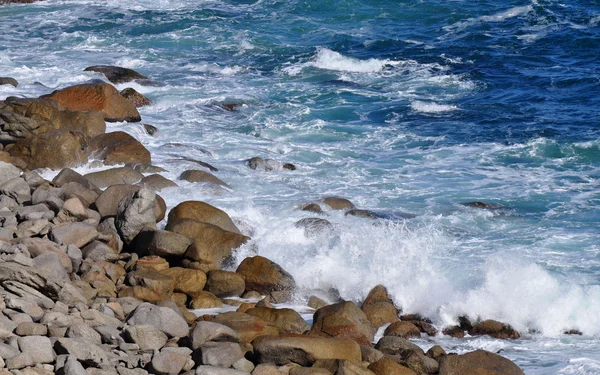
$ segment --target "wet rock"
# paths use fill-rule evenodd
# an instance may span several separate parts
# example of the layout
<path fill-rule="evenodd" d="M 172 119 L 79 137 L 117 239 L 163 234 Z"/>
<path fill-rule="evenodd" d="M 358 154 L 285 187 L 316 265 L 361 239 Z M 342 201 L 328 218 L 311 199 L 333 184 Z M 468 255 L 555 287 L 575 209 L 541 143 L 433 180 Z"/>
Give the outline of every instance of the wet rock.
<path fill-rule="evenodd" d="M 330 337 L 350 338 L 356 341 L 360 344 L 368 345 L 374 340 L 375 329 L 369 321 L 363 311 L 358 308 L 353 302 L 347 301 L 323 307 L 316 311 L 313 317 L 313 326 L 310 332 L 311 335 Z"/>
<path fill-rule="evenodd" d="M 278 328 L 281 333 L 289 333 L 302 334 L 309 331 L 311 327 L 306 322 L 299 313 L 292 309 L 284 308 L 277 309 L 266 307 L 255 307 L 257 308 L 250 309 L 246 311 L 247 314 L 259 317 L 264 321 Z"/>
<path fill-rule="evenodd" d="M 355 207 L 353 203 L 347 199 L 339 197 L 327 197 L 322 199 L 322 202 L 334 210 L 344 210 L 351 209 Z"/>
<path fill-rule="evenodd" d="M 403 338 L 395 336 L 384 336 L 379 340 L 375 346 L 375 348 L 379 350 L 385 354 L 395 355 L 399 355 L 404 358 L 411 354 L 412 352 L 416 352 L 423 353 L 423 350 L 418 346 Z"/>
<path fill-rule="evenodd" d="M 408 368 L 403 366 L 388 358 L 383 358 L 378 361 L 369 365 L 368 369 L 372 371 L 378 375 L 418 375 L 414 371 Z"/>
<path fill-rule="evenodd" d="M 198 349 L 203 344 L 208 341 L 220 342 L 225 341 L 238 343 L 241 339 L 240 334 L 229 327 L 225 325 L 213 322 L 205 321 L 199 321 L 194 324 L 190 333 L 190 338 L 192 349 Z"/>
<path fill-rule="evenodd" d="M 356 208 L 348 210 L 344 215 L 348 215 L 363 218 L 372 219 L 376 219 L 383 218 L 385 217 L 373 211 L 362 209 L 354 209 Z"/>
<path fill-rule="evenodd" d="M 488 209 L 496 209 L 503 208 L 503 206 L 502 205 L 486 203 L 479 201 L 476 201 L 472 202 L 462 203 L 462 205 L 473 208 Z"/>
<path fill-rule="evenodd" d="M 170 187 L 177 187 L 178 185 L 174 182 L 158 174 L 153 174 L 143 178 L 138 184 L 138 185 L 146 187 L 152 190 L 157 192 Z"/>
<path fill-rule="evenodd" d="M 304 228 L 304 232 L 305 236 L 310 237 L 320 236 L 325 235 L 332 235 L 334 231 L 333 225 L 328 221 L 324 219 L 318 218 L 305 218 L 296 222 L 295 225 L 298 228 Z"/>
<path fill-rule="evenodd" d="M 127 99 L 130 103 L 134 105 L 134 107 L 138 108 L 151 105 L 151 103 L 149 99 L 148 99 L 143 95 L 132 88 L 126 88 L 120 92 L 121 95 Z"/>
<path fill-rule="evenodd" d="M 198 201 L 186 201 L 179 204 L 170 211 L 168 218 L 167 230 L 169 230 L 169 224 L 177 221 L 181 219 L 191 219 L 215 225 L 227 231 L 242 234 L 228 215 L 223 211 L 204 202 Z"/>
<path fill-rule="evenodd" d="M 505 375 L 523 375 L 523 371 L 515 364 L 509 360 L 496 354 L 482 350 L 475 351 L 461 355 L 449 355 L 441 358 L 439 375 L 468 374 Z"/>
<path fill-rule="evenodd" d="M 362 345 L 359 347 L 361 348 L 362 360 L 364 362 L 372 363 L 376 362 L 385 356 L 384 355 L 381 351 L 380 351 L 370 346 Z"/>
<path fill-rule="evenodd" d="M 245 281 L 243 276 L 237 273 L 228 271 L 218 270 L 213 270 L 208 272 L 206 286 L 206 290 L 212 293 L 218 297 L 232 297 L 230 296 L 238 297 L 242 295 L 245 289 Z"/>
<path fill-rule="evenodd" d="M 213 322 L 223 324 L 227 326 L 240 334 L 241 342 L 250 342 L 257 337 L 265 335 L 278 335 L 279 332 L 277 328 L 269 325 L 258 317 L 239 312 L 225 312 L 216 316 Z"/>
<path fill-rule="evenodd" d="M 211 293 L 206 291 L 200 291 L 191 296 L 191 299 L 189 303 L 189 308 L 194 309 L 206 309 L 219 308 L 223 306 L 222 301 L 217 297 Z"/>
<path fill-rule="evenodd" d="M 170 308 L 160 307 L 147 303 L 141 303 L 135 310 L 131 316 L 127 321 L 129 325 L 136 325 L 147 324 L 152 325 L 159 329 L 171 337 L 183 337 L 188 336 L 189 328 L 185 320 Z"/>
<path fill-rule="evenodd" d="M 179 179 L 194 183 L 210 183 L 230 188 L 228 184 L 223 181 L 210 173 L 199 170 L 185 170 L 179 177 Z"/>
<path fill-rule="evenodd" d="M 140 350 L 158 350 L 165 346 L 168 340 L 167 335 L 157 328 L 151 325 L 136 325 L 125 327 L 123 331 L 127 340 L 136 344 L 139 346 Z"/>
<path fill-rule="evenodd" d="M 100 188 L 105 188 L 113 185 L 126 184 L 135 184 L 143 178 L 142 174 L 128 167 L 119 167 L 101 171 L 89 173 L 84 176 L 89 182 Z"/>
<path fill-rule="evenodd" d="M 11 85 L 14 87 L 18 87 L 18 82 L 16 79 L 9 77 L 0 77 L 0 86 L 5 85 Z"/>
<path fill-rule="evenodd" d="M 158 132 L 158 128 L 156 126 L 148 124 L 143 124 L 143 127 L 145 131 L 147 134 L 152 136 Z"/>
<path fill-rule="evenodd" d="M 112 83 L 115 84 L 124 83 L 140 79 L 143 80 L 149 79 L 147 77 L 140 74 L 132 69 L 114 66 L 102 65 L 96 66 L 91 66 L 84 69 L 84 71 L 91 71 L 101 73 Z"/>
<path fill-rule="evenodd" d="M 89 144 L 88 152 L 91 159 L 97 159 L 102 161 L 106 165 L 134 163 L 151 164 L 151 156 L 149 151 L 136 139 L 127 133 L 119 131 L 99 135 L 90 139 Z"/>
<path fill-rule="evenodd" d="M 183 255 L 192 243 L 193 239 L 175 232 L 160 230 L 155 231 L 141 232 L 136 239 L 136 246 L 138 254 L 142 254 L 146 253 L 150 255 L 155 255 L 168 258 L 173 256 L 177 257 Z"/>
<path fill-rule="evenodd" d="M 304 205 L 299 209 L 303 211 L 311 212 L 319 214 L 323 214 L 324 213 L 319 205 L 315 203 L 311 203 Z"/>
<path fill-rule="evenodd" d="M 230 342 L 210 342 L 210 341 L 201 345 L 199 349 L 201 356 L 201 360 L 202 364 L 220 367 L 229 368 L 236 362 L 243 357 L 243 353 L 240 348 L 239 344 Z"/>
<path fill-rule="evenodd" d="M 246 286 L 246 290 L 253 290 L 265 294 L 275 291 L 282 291 L 291 292 L 295 287 L 295 282 L 292 276 L 280 266 L 266 258 L 259 256 L 245 258 L 237 268 L 236 272 L 245 278 Z"/>
<path fill-rule="evenodd" d="M 130 243 L 143 230 L 156 230 L 156 222 L 154 210 L 156 203 L 156 195 L 148 189 L 142 188 L 131 196 L 124 199 L 119 202 L 118 210 L 115 222 L 116 227 L 121 237 L 126 243 Z"/>
<path fill-rule="evenodd" d="M 440 361 L 441 357 L 447 355 L 446 351 L 440 346 L 439 345 L 435 345 L 429 349 L 426 353 L 427 356 L 437 361 Z"/>
<path fill-rule="evenodd" d="M 311 296 L 308 301 L 306 305 L 316 310 L 328 305 L 328 303 L 324 300 L 316 296 Z"/>
<path fill-rule="evenodd" d="M 264 159 L 260 157 L 254 157 L 245 161 L 246 165 L 251 169 L 255 170 L 270 171 L 274 170 L 279 169 L 279 163 L 272 159 Z"/>
<path fill-rule="evenodd" d="M 465 334 L 465 333 L 464 329 L 459 326 L 451 326 L 444 328 L 443 331 L 442 331 L 444 335 L 451 336 L 457 338 L 464 338 Z"/>
<path fill-rule="evenodd" d="M 384 332 L 384 336 L 394 336 L 406 338 L 417 337 L 421 337 L 420 329 L 413 324 L 409 322 L 405 321 L 396 321 L 386 328 Z"/>
<path fill-rule="evenodd" d="M 353 361 L 357 363 L 361 363 L 361 353 L 359 345 L 352 340 L 346 339 L 323 338 L 304 336 L 282 336 L 278 337 L 266 337 L 258 339 L 253 342 L 254 351 L 257 357 L 259 363 L 273 363 L 279 365 L 283 365 L 289 362 L 293 362 L 303 366 L 311 366 L 316 360 L 331 359 L 343 359 Z"/>
<path fill-rule="evenodd" d="M 407 366 L 418 374 L 437 374 L 439 370 L 439 363 L 435 360 L 429 357 L 422 353 L 418 352 L 413 352 L 407 357 L 406 362 Z"/>
<path fill-rule="evenodd" d="M 136 108 L 125 98 L 118 92 L 114 86 L 104 83 L 88 83 L 68 87 L 63 89 L 54 91 L 50 94 L 40 97 L 43 99 L 55 100 L 62 107 L 74 111 L 97 111 L 103 114 L 105 121 L 112 122 L 124 121 L 131 122 L 140 122 L 141 118 Z"/>
<path fill-rule="evenodd" d="M 502 339 L 515 339 L 520 338 L 520 334 L 509 325 L 493 320 L 486 320 L 475 324 L 468 330 L 469 334 L 473 336 L 482 335 L 488 335 L 495 338 Z"/>

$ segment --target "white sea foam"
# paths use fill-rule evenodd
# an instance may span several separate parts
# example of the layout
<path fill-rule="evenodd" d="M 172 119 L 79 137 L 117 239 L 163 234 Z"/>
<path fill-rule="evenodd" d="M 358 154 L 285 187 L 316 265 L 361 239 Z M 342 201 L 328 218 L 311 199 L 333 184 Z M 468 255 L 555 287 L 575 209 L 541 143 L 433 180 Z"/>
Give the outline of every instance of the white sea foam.
<path fill-rule="evenodd" d="M 523 16 L 533 11 L 533 6 L 528 5 L 526 6 L 514 7 L 507 10 L 490 15 L 480 16 L 481 17 L 470 18 L 464 21 L 460 21 L 451 25 L 445 26 L 444 25 L 443 29 L 449 32 L 456 32 L 461 31 L 467 28 L 476 24 L 483 23 L 493 23 L 502 22 L 508 19 L 516 17 Z"/>
<path fill-rule="evenodd" d="M 454 111 L 458 109 L 458 107 L 454 105 L 441 104 L 437 103 L 429 102 L 417 101 L 411 102 L 411 107 L 414 111 L 418 112 L 427 113 L 441 113 L 445 112 Z"/>
<path fill-rule="evenodd" d="M 320 48 L 312 65 L 318 68 L 323 69 L 361 73 L 381 72 L 387 66 L 397 65 L 397 61 L 387 60 L 382 60 L 373 58 L 365 60 L 362 60 L 345 56 L 339 53 L 326 48 Z"/>

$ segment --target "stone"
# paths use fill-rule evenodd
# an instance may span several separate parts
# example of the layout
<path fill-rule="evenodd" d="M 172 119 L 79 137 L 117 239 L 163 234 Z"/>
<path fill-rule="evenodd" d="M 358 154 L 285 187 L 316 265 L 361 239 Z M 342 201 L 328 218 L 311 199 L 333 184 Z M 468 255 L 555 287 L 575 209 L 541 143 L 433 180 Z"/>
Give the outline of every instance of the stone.
<path fill-rule="evenodd" d="M 118 254 L 114 249 L 103 242 L 99 241 L 94 241 L 84 247 L 81 251 L 82 256 L 85 260 L 97 262 L 100 261 L 116 261 L 118 258 Z"/>
<path fill-rule="evenodd" d="M 378 375 L 418 375 L 414 371 L 408 368 L 403 366 L 388 358 L 383 358 L 378 361 L 369 365 L 368 369 L 372 371 Z"/>
<path fill-rule="evenodd" d="M 261 293 L 267 294 L 274 291 L 282 291 L 291 292 L 295 287 L 295 282 L 292 276 L 280 266 L 268 259 L 261 256 L 255 256 L 244 259 L 235 271 L 245 278 L 246 290 L 254 290 Z"/>
<path fill-rule="evenodd" d="M 15 177 L 0 184 L 0 194 L 8 196 L 16 201 L 20 204 L 26 202 L 31 201 L 31 194 L 29 185 L 20 177 Z"/>
<path fill-rule="evenodd" d="M 421 352 L 413 352 L 407 357 L 406 361 L 406 365 L 411 369 L 417 374 L 437 374 L 439 370 L 439 363 L 435 360 L 427 356 Z"/>
<path fill-rule="evenodd" d="M 158 132 L 158 128 L 156 126 L 148 124 L 143 124 L 143 127 L 145 131 L 147 134 L 152 136 Z"/>
<path fill-rule="evenodd" d="M 75 357 L 71 356 L 69 356 L 64 366 L 64 375 L 88 375 L 83 366 Z"/>
<path fill-rule="evenodd" d="M 195 371 L 195 375 L 249 375 L 249 372 L 243 371 L 232 369 L 228 369 L 206 365 L 202 365 L 197 367 Z"/>
<path fill-rule="evenodd" d="M 200 346 L 199 350 L 201 355 L 202 364 L 227 368 L 231 367 L 233 364 L 244 356 L 239 344 L 230 342 L 213 342 L 209 341 Z"/>
<path fill-rule="evenodd" d="M 54 361 L 54 353 L 52 348 L 52 344 L 50 338 L 43 336 L 27 336 L 23 337 L 19 337 L 18 342 L 20 350 L 23 354 L 29 354 L 35 364 L 50 363 Z"/>
<path fill-rule="evenodd" d="M 89 173 L 83 176 L 89 181 L 100 188 L 106 188 L 113 185 L 126 184 L 135 184 L 143 178 L 142 174 L 128 167 L 118 167 L 101 171 Z"/>
<path fill-rule="evenodd" d="M 84 69 L 84 71 L 89 71 L 101 73 L 112 83 L 115 84 L 124 83 L 140 79 L 144 80 L 149 78 L 144 76 L 132 69 L 115 66 L 101 65 L 96 66 L 91 66 Z"/>
<path fill-rule="evenodd" d="M 228 215 L 223 211 L 204 202 L 198 201 L 186 201 L 177 205 L 169 212 L 167 230 L 170 230 L 169 226 L 181 219 L 191 219 L 217 226 L 227 231 L 235 233 L 242 234 Z"/>
<path fill-rule="evenodd" d="M 300 220 L 295 223 L 295 227 L 304 229 L 304 235 L 307 237 L 330 236 L 334 232 L 334 228 L 332 224 L 327 220 L 319 218 L 305 218 Z"/>
<path fill-rule="evenodd" d="M 278 335 L 279 331 L 276 327 L 266 324 L 261 318 L 243 313 L 239 312 L 225 312 L 216 316 L 213 322 L 223 324 L 227 326 L 240 334 L 241 342 L 250 342 L 259 336 L 268 335 Z"/>
<path fill-rule="evenodd" d="M 0 77 L 0 86 L 5 85 L 11 85 L 14 87 L 18 87 L 18 82 L 16 79 L 9 77 Z"/>
<path fill-rule="evenodd" d="M 520 338 L 520 334 L 509 325 L 493 320 L 484 320 L 473 325 L 471 329 L 468 330 L 469 334 L 473 336 L 482 335 L 488 335 L 495 338 L 502 339 L 516 339 Z"/>
<path fill-rule="evenodd" d="M 468 374 L 503 375 L 524 375 L 523 371 L 515 364 L 511 361 L 499 355 L 483 350 L 478 350 L 461 355 L 449 355 L 441 358 L 439 375 Z"/>
<path fill-rule="evenodd" d="M 194 183 L 208 183 L 229 188 L 231 187 L 223 181 L 210 173 L 199 170 L 186 170 L 179 176 L 179 180 L 183 180 Z"/>
<path fill-rule="evenodd" d="M 104 116 L 104 120 L 110 122 L 117 122 L 121 121 L 134 122 L 140 122 L 141 118 L 136 108 L 125 98 L 118 92 L 114 86 L 104 83 L 89 83 L 85 84 L 81 84 L 54 91 L 50 94 L 42 96 L 41 99 L 47 99 L 52 100 L 58 103 L 60 107 L 68 109 L 72 111 L 98 111 Z"/>
<path fill-rule="evenodd" d="M 84 365 L 96 367 L 108 364 L 109 360 L 108 356 L 100 346 L 90 343 L 83 339 L 65 338 L 58 338 L 54 345 L 55 354 L 69 354 L 73 356 Z"/>
<path fill-rule="evenodd" d="M 128 340 L 138 345 L 141 350 L 158 350 L 165 346 L 168 340 L 167 335 L 157 328 L 151 325 L 137 325 L 125 327 L 123 331 L 127 339 Z"/>
<path fill-rule="evenodd" d="M 211 341 L 216 342 L 220 342 L 224 341 L 237 343 L 241 341 L 240 334 L 229 327 L 223 324 L 207 321 L 197 321 L 192 328 L 189 336 L 192 349 L 197 349 L 206 342 Z"/>
<path fill-rule="evenodd" d="M 134 107 L 139 108 L 145 106 L 151 105 L 151 103 L 149 99 L 148 99 L 143 95 L 132 88 L 126 88 L 120 92 L 121 95 L 127 99 L 130 103 L 134 105 Z"/>
<path fill-rule="evenodd" d="M 12 370 L 16 370 L 31 366 L 33 366 L 35 363 L 31 355 L 27 353 L 21 353 L 13 357 L 6 359 L 5 364 L 7 369 Z"/>
<path fill-rule="evenodd" d="M 51 252 L 46 252 L 48 253 L 41 254 L 33 259 L 33 266 L 48 273 L 53 275 L 58 278 L 68 281 L 69 277 L 68 270 L 64 267 L 58 254 Z M 69 270 L 72 270 L 72 266 L 69 262 Z"/>
<path fill-rule="evenodd" d="M 222 301 L 217 297 L 211 293 L 206 291 L 200 291 L 191 296 L 191 299 L 188 305 L 190 309 L 206 309 L 219 308 L 223 306 Z"/>
<path fill-rule="evenodd" d="M 101 193 L 95 201 L 96 208 L 102 217 L 112 217 L 117 215 L 119 203 L 125 198 L 132 196 L 133 194 L 141 189 L 139 186 L 127 184 L 116 184 L 108 187 L 105 191 Z M 158 195 L 156 195 L 156 199 L 154 211 L 156 222 L 158 222 L 164 218 L 164 212 L 166 209 L 166 205 L 163 199 Z"/>
<path fill-rule="evenodd" d="M 324 213 L 322 209 L 319 204 L 314 203 L 310 203 L 302 206 L 300 208 L 301 211 L 311 212 L 313 213 L 322 214 Z"/>
<path fill-rule="evenodd" d="M 101 160 L 106 165 L 134 163 L 151 164 L 151 154 L 139 141 L 129 134 L 122 131 L 117 131 L 99 135 L 90 139 L 88 151 L 91 159 Z"/>
<path fill-rule="evenodd" d="M 163 257 L 178 257 L 183 255 L 194 240 L 179 233 L 163 230 L 157 230 L 153 231 L 142 232 L 136 239 L 136 248 L 138 254 L 144 254 L 155 255 Z"/>
<path fill-rule="evenodd" d="M 280 164 L 276 160 L 270 159 L 264 159 L 261 157 L 253 157 L 245 161 L 246 165 L 251 169 L 255 170 L 270 171 L 280 169 Z"/>
<path fill-rule="evenodd" d="M 40 306 L 34 301 L 28 299 L 22 298 L 16 298 L 8 296 L 4 298 L 5 303 L 8 308 L 20 311 L 30 316 L 33 321 L 38 321 L 44 316 L 44 312 Z"/>
<path fill-rule="evenodd" d="M 339 337 L 355 339 L 359 344 L 368 345 L 374 340 L 375 329 L 369 321 L 364 313 L 352 302 L 346 301 L 339 303 L 326 306 L 316 311 L 313 318 L 313 326 L 310 332 L 311 335 L 330 337 Z"/>
<path fill-rule="evenodd" d="M 308 301 L 307 303 L 307 307 L 308 306 L 316 310 L 317 310 L 320 308 L 328 305 L 328 303 L 324 300 L 316 296 L 311 296 Z"/>
<path fill-rule="evenodd" d="M 151 366 L 154 374 L 163 375 L 176 374 L 180 373 L 190 358 L 190 355 L 185 353 L 172 350 L 166 350 L 172 348 L 165 348 L 158 353 L 154 355 L 151 362 Z"/>
<path fill-rule="evenodd" d="M 439 345 L 435 345 L 429 349 L 426 353 L 427 356 L 437 361 L 440 361 L 441 357 L 447 355 L 446 351 L 440 346 Z"/>
<path fill-rule="evenodd" d="M 0 283 L 4 284 L 7 281 L 15 281 L 32 288 L 43 294 L 43 295 L 52 299 L 58 297 L 64 285 L 64 281 L 53 277 L 42 271 L 35 268 L 14 263 L 9 264 L 0 262 Z M 10 329 L 11 331 L 17 326 L 15 326 Z"/>
<path fill-rule="evenodd" d="M 351 209 L 355 207 L 353 203 L 347 199 L 339 197 L 327 197 L 322 199 L 322 202 L 334 210 L 342 210 Z"/>
<path fill-rule="evenodd" d="M 143 178 L 138 184 L 138 185 L 146 187 L 156 192 L 158 192 L 164 189 L 171 187 L 177 187 L 178 185 L 174 182 L 158 174 L 153 174 Z"/>
<path fill-rule="evenodd" d="M 302 317 L 299 313 L 292 309 L 286 308 L 277 309 L 265 307 L 255 307 L 257 308 L 250 309 L 246 311 L 247 314 L 259 317 L 268 323 L 278 328 L 281 333 L 289 333 L 302 334 L 309 331 L 311 327 Z"/>
<path fill-rule="evenodd" d="M 464 329 L 459 326 L 450 326 L 443 329 L 442 333 L 445 335 L 451 336 L 457 338 L 464 338 L 465 334 L 465 333 Z"/>
<path fill-rule="evenodd" d="M 134 286 L 139 285 L 150 289 L 162 296 L 167 297 L 172 294 L 175 284 L 174 279 L 162 273 L 150 270 L 140 270 L 138 271 L 134 271 L 127 274 L 127 280 L 128 284 Z"/>
<path fill-rule="evenodd" d="M 21 173 L 21 170 L 17 167 L 12 164 L 1 161 L 0 162 L 0 185 L 7 181 L 20 177 Z"/>
<path fill-rule="evenodd" d="M 372 363 L 376 362 L 385 356 L 384 355 L 381 351 L 380 351 L 370 346 L 365 345 L 361 345 L 360 348 L 361 348 L 362 360 L 364 362 Z"/>
<path fill-rule="evenodd" d="M 174 280 L 174 291 L 177 292 L 184 293 L 191 296 L 202 291 L 205 286 L 207 278 L 205 273 L 199 270 L 190 269 L 178 267 L 173 267 L 159 272 L 171 278 Z"/>
<path fill-rule="evenodd" d="M 42 324 L 31 322 L 23 322 L 18 325 L 14 333 L 20 336 L 31 336 L 36 335 L 43 336 L 47 335 L 48 331 L 46 326 Z M 1 352 L 0 357 L 2 357 Z"/>
<path fill-rule="evenodd" d="M 406 357 L 413 352 L 423 353 L 423 350 L 418 346 L 403 338 L 395 336 L 384 336 L 379 340 L 374 348 L 379 350 L 385 354 L 395 355 L 399 355 L 402 357 Z"/>
<path fill-rule="evenodd" d="M 135 265 L 135 270 L 143 270 L 148 269 L 153 270 L 159 272 L 169 269 L 169 263 L 163 258 L 156 256 L 145 256 L 138 259 Z"/>
<path fill-rule="evenodd" d="M 394 322 L 399 322 L 398 312 L 397 308 L 392 304 L 388 302 L 376 302 L 363 306 L 362 309 L 365 314 L 374 327 L 379 327 L 386 324 L 390 323 L 394 324 Z"/>
<path fill-rule="evenodd" d="M 61 245 L 73 245 L 79 248 L 83 247 L 87 244 L 96 239 L 99 235 L 95 226 L 82 222 L 78 222 L 74 223 L 68 223 L 53 227 L 49 236 L 51 240 Z"/>
<path fill-rule="evenodd" d="M 255 368 L 254 364 L 245 358 L 241 358 L 232 365 L 232 369 L 233 368 L 237 370 L 244 371 L 251 373 L 254 369 Z"/>
<path fill-rule="evenodd" d="M 174 311 L 172 309 L 165 307 L 160 307 L 147 303 L 141 303 L 134 311 L 127 321 L 129 325 L 134 325 L 149 324 L 154 326 L 166 334 L 171 337 L 184 337 L 189 335 L 189 327 L 185 320 Z"/>
<path fill-rule="evenodd" d="M 218 297 L 238 297 L 242 295 L 245 289 L 245 281 L 243 276 L 235 272 L 220 270 L 213 270 L 208 272 L 206 286 L 206 290 L 212 293 Z"/>
<path fill-rule="evenodd" d="M 117 345 L 124 340 L 121 338 L 119 329 L 111 326 L 97 326 L 93 328 L 99 333 L 104 344 Z M 127 329 L 125 327 L 124 331 Z"/>
<path fill-rule="evenodd" d="M 0 358 L 7 359 L 8 359 L 12 358 L 20 354 L 20 352 L 18 349 L 11 345 L 0 342 Z"/>
<path fill-rule="evenodd" d="M 102 339 L 100 334 L 90 326 L 84 323 L 79 323 L 71 326 L 67 329 L 65 336 L 69 338 L 78 338 L 83 339 L 88 342 L 98 345 L 102 344 Z"/>
<path fill-rule="evenodd" d="M 393 323 L 386 328 L 384 332 L 384 336 L 396 336 L 406 338 L 417 337 L 417 338 L 421 336 L 420 329 L 413 324 L 409 322 L 405 321 L 398 321 Z"/>
<path fill-rule="evenodd" d="M 76 167 L 87 163 L 88 159 L 85 150 L 87 147 L 87 139 L 83 133 L 71 131 L 59 131 L 38 134 L 34 137 L 21 140 L 17 142 L 9 150 L 11 157 L 22 161 L 24 166 L 30 169 L 44 168 L 55 169 L 59 169 L 67 167 Z"/>
<path fill-rule="evenodd" d="M 290 368 L 289 375 L 329 375 L 333 374 L 329 370 L 322 368 L 312 368 L 298 367 Z"/>
<path fill-rule="evenodd" d="M 129 243 L 143 230 L 156 230 L 156 222 L 154 210 L 156 199 L 156 194 L 146 188 L 142 188 L 131 196 L 120 201 L 115 222 L 116 227 L 124 242 Z"/>

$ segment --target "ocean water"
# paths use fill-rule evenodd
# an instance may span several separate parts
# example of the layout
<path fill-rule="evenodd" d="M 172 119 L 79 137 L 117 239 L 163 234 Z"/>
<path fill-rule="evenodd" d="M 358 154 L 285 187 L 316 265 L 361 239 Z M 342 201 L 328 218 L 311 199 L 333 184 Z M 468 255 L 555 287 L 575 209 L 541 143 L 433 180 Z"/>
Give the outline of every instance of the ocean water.
<path fill-rule="evenodd" d="M 253 240 L 236 252 L 236 263 L 255 252 L 271 258 L 293 274 L 300 288 L 295 303 L 301 306 L 309 295 L 335 288 L 344 299 L 361 300 L 376 283 L 384 284 L 405 313 L 422 313 L 442 328 L 463 314 L 508 322 L 522 333 L 522 339 L 509 341 L 484 337 L 457 339 L 440 336 L 418 341 L 425 348 L 439 343 L 449 351 L 463 352 L 481 348 L 498 352 L 517 362 L 527 374 L 600 374 L 600 64 L 600 3 L 593 1 L 516 0 L 497 3 L 492 1 L 270 0 L 50 0 L 36 4 L 0 6 L 0 76 L 15 77 L 20 87 L 0 86 L 0 100 L 10 96 L 37 96 L 65 86 L 104 77 L 82 69 L 90 65 L 111 64 L 137 69 L 160 85 L 120 84 L 117 88 L 134 87 L 154 103 L 140 110 L 144 122 L 159 127 L 156 136 L 145 135 L 140 124 L 112 123 L 108 130 L 128 130 L 151 150 L 154 163 L 169 170 L 164 175 L 174 180 L 183 170 L 200 167 L 190 159 L 201 160 L 220 168 L 216 175 L 231 185 L 230 190 L 184 183 L 161 193 L 171 207 L 187 199 L 202 199 L 227 211 Z M 329 195 L 345 196 L 359 207 L 381 213 L 382 219 L 374 220 L 327 212 L 335 232 L 308 237 L 293 223 L 311 215 L 296 208 Z M 295 164 L 298 170 L 253 171 L 242 162 L 254 155 Z M 502 206 L 488 211 L 462 206 L 462 202 L 481 201 Z M 567 329 L 578 329 L 583 335 L 563 335 Z M 224 110 L 223 104 L 237 104 L 235 111 Z"/>

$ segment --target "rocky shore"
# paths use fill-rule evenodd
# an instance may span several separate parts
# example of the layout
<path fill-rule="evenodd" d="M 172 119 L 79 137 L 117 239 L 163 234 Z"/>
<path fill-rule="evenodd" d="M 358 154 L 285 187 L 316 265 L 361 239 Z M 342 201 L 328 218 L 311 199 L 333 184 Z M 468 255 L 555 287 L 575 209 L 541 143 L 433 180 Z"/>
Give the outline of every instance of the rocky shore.
<path fill-rule="evenodd" d="M 324 300 L 312 296 L 306 304 L 314 310 L 312 326 L 295 310 L 277 306 L 292 299 L 296 286 L 293 277 L 275 262 L 260 256 L 245 258 L 234 271 L 228 265 L 234 250 L 251 239 L 240 230 L 225 211 L 201 201 L 185 201 L 169 209 L 160 195 L 161 190 L 178 184 L 161 176 L 161 167 L 153 166 L 150 152 L 131 135 L 120 131 L 106 133 L 106 122 L 140 122 L 138 107 L 152 103 L 132 88 L 120 92 L 110 83 L 95 81 L 61 89 L 38 98 L 8 98 L 0 103 L 0 306 L 0 374 L 132 375 L 159 374 L 233 375 L 238 374 L 339 374 L 438 374 L 445 375 L 496 374 L 524 374 L 513 362 L 497 354 L 481 350 L 459 355 L 435 345 L 426 352 L 409 339 L 446 334 L 456 337 L 487 335 L 501 339 L 519 339 L 519 333 L 504 323 L 479 318 L 457 317 L 458 325 L 438 331 L 427 317 L 403 314 L 382 285 L 375 285 L 364 301 Z M 377 213 L 356 208 L 347 198 L 328 197 L 299 208 L 318 215 L 324 207 L 367 218 L 378 218 Z M 85 69 L 104 74 L 111 83 L 130 82 L 153 84 L 145 75 L 118 67 L 98 66 Z M 229 185 L 213 174 L 218 168 L 199 162 L 203 169 L 185 171 L 179 179 L 228 189 Z M 247 161 L 248 167 L 276 173 L 281 169 L 296 170 L 295 166 L 257 157 Z M 329 221 L 319 216 L 298 221 L 307 234 L 330 229 Z M 83 175 L 71 169 L 92 162 L 116 167 Z M 49 182 L 35 170 L 43 167 L 61 171 Z M 198 316 L 189 310 L 225 308 L 229 311 Z M 14 79 L 0 77 L 0 84 L 19 85 Z M 385 326 L 383 336 L 376 341 L 376 331 Z M 158 229 L 157 224 L 166 219 L 165 230 Z"/>

